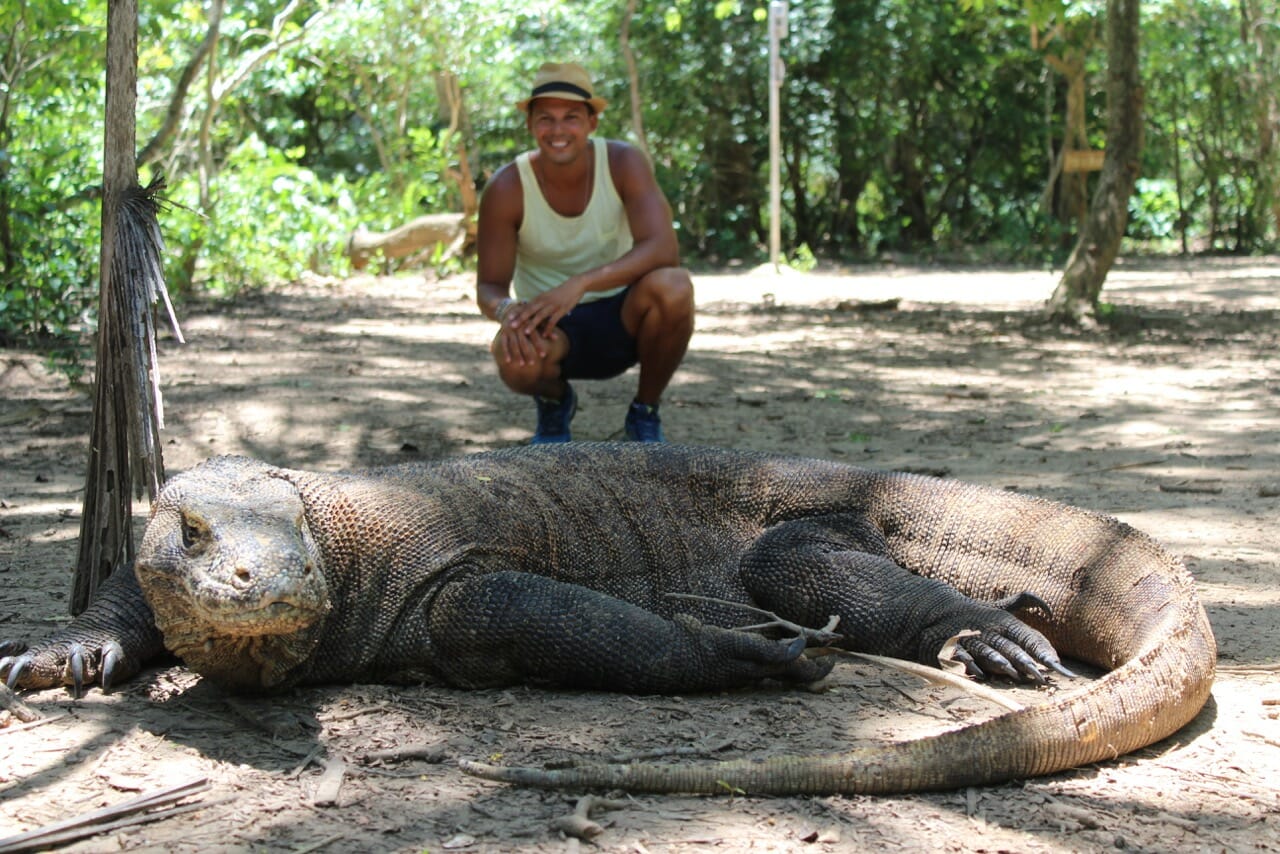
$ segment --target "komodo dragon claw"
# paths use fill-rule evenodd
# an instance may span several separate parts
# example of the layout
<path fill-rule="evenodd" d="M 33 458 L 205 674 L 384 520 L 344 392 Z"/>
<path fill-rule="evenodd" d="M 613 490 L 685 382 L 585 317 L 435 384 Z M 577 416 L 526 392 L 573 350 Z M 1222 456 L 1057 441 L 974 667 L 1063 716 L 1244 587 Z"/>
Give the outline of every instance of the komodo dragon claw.
<path fill-rule="evenodd" d="M 1037 611 L 1047 620 L 1051 620 L 1053 616 L 1052 607 L 1039 596 L 1029 591 L 1022 591 L 993 603 L 993 606 L 1012 614 L 1022 611 L 1032 610 Z M 1055 653 L 1045 654 L 1039 649 L 1033 651 L 1040 664 L 1048 667 L 1057 673 L 1067 678 L 1077 678 L 1076 674 L 1064 666 Z"/>
<path fill-rule="evenodd" d="M 16 642 L 6 642 L 4 651 L 14 653 L 0 658 L 0 676 L 5 676 L 5 684 L 12 689 L 16 689 L 23 673 L 30 667 L 32 655 L 23 653 L 27 646 Z"/>
<path fill-rule="evenodd" d="M 1035 594 L 1029 591 L 1023 591 L 992 603 L 993 607 L 1012 613 L 1023 610 L 1036 610 L 1041 612 L 1046 619 L 1052 619 L 1052 609 L 1045 601 Z"/>
<path fill-rule="evenodd" d="M 987 631 L 958 638 L 951 654 L 953 659 L 963 664 L 968 674 L 979 679 L 995 674 L 1016 681 L 1027 681 L 1039 685 L 1046 684 L 1043 668 L 1048 668 L 1067 678 L 1077 678 L 1074 673 L 1062 665 L 1055 650 L 1035 631 L 1018 621 L 1003 631 Z"/>

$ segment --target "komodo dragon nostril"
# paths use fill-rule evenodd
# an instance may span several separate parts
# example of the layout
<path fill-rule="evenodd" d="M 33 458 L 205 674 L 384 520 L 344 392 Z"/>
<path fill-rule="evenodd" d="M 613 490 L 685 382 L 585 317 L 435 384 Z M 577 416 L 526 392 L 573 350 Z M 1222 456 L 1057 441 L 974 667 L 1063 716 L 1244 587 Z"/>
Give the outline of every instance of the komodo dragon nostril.
<path fill-rule="evenodd" d="M 243 567 L 237 567 L 234 572 L 236 580 L 242 583 L 248 583 L 251 581 L 252 575 L 248 569 Z"/>

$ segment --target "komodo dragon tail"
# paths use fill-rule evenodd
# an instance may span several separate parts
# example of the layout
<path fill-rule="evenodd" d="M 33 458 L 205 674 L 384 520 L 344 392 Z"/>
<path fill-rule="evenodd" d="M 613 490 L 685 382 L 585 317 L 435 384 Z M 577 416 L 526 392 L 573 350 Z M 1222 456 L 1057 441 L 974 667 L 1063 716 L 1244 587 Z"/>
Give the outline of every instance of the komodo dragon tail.
<path fill-rule="evenodd" d="M 590 764 L 551 770 L 461 763 L 464 771 L 491 780 L 549 788 L 583 788 L 657 792 L 781 794 L 891 793 L 958 788 L 1041 775 L 1120 756 L 1171 735 L 1195 717 L 1209 697 L 1215 670 L 1216 644 L 1192 579 L 1182 563 L 1141 533 L 1109 517 L 1042 500 L 959 483 L 892 474 L 872 488 L 871 512 L 888 536 L 895 559 L 916 571 L 942 578 L 973 597 L 992 601 L 1025 589 L 1041 595 L 1053 609 L 1051 619 L 1028 618 L 1065 655 L 1109 670 L 1102 677 L 1056 695 L 1051 700 L 931 737 L 817 756 L 784 756 L 691 764 L 662 763 Z"/>

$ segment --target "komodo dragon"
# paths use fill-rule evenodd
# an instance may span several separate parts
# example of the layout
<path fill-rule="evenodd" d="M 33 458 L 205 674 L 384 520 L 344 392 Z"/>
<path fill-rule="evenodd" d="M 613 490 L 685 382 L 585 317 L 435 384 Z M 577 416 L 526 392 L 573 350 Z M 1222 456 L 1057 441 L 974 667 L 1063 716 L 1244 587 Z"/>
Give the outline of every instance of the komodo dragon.
<path fill-rule="evenodd" d="M 834 614 L 846 648 L 933 663 L 948 640 L 961 635 L 957 656 L 973 671 L 1041 682 L 1043 669 L 1064 671 L 1055 651 L 1110 671 L 1097 680 L 1080 680 L 1048 701 L 929 738 L 827 755 L 677 765 L 594 765 L 562 770 L 499 768 L 464 761 L 467 772 L 522 784 L 657 791 L 777 793 L 899 792 L 995 783 L 1116 757 L 1172 734 L 1195 716 L 1208 697 L 1214 673 L 1215 641 L 1186 569 L 1147 537 L 1112 518 L 1010 492 L 907 474 L 876 472 L 835 463 L 704 448 L 574 444 L 493 452 L 447 461 L 337 474 L 304 473 L 238 457 L 217 457 L 170 481 L 158 499 L 132 571 L 113 574 L 88 611 L 32 650 L 11 641 L 0 646 L 0 675 L 21 688 L 125 679 L 165 646 L 204 676 L 232 690 L 262 691 L 302 683 L 436 679 L 461 688 L 529 683 L 644 693 L 714 691 L 770 678 L 807 682 L 826 674 L 831 657 L 808 658 L 803 636 L 785 640 L 732 629 L 745 615 L 727 602 L 749 603 L 801 626 L 822 625 Z M 1024 623 L 1000 607 L 1024 608 Z"/>

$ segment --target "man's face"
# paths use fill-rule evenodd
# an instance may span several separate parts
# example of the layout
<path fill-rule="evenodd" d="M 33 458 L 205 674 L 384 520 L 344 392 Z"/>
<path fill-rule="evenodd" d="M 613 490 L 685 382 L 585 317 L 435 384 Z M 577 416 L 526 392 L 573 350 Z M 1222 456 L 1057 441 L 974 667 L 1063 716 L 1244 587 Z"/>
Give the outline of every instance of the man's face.
<path fill-rule="evenodd" d="M 585 151 L 591 134 L 596 130 L 598 119 L 586 103 L 578 101 L 545 97 L 536 99 L 530 104 L 527 122 L 530 131 L 541 153 L 554 163 L 563 164 L 571 162 Z"/>

